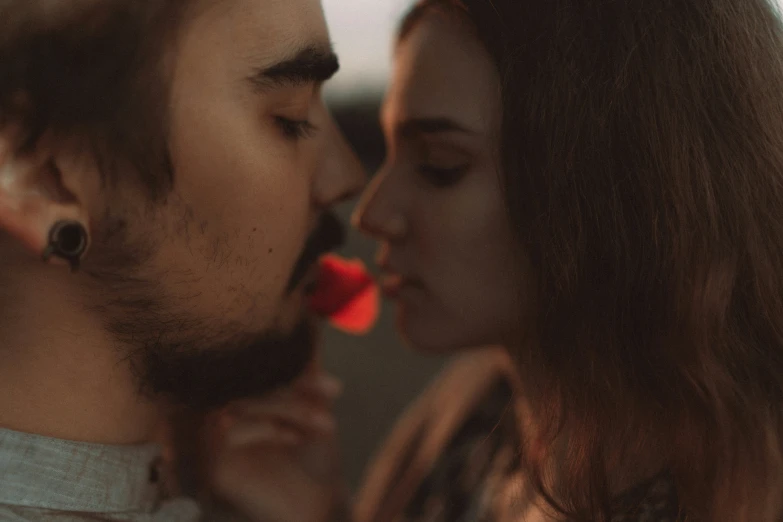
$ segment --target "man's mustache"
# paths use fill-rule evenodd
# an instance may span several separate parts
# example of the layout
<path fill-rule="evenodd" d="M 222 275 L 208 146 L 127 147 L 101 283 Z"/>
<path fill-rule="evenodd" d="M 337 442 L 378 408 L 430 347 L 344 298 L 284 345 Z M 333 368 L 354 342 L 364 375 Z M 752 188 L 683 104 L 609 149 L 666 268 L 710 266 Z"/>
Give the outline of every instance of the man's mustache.
<path fill-rule="evenodd" d="M 321 214 L 318 225 L 308 238 L 301 254 L 294 268 L 286 288 L 287 293 L 292 292 L 307 274 L 311 267 L 318 261 L 321 256 L 343 246 L 345 239 L 345 228 L 339 219 L 332 212 Z"/>

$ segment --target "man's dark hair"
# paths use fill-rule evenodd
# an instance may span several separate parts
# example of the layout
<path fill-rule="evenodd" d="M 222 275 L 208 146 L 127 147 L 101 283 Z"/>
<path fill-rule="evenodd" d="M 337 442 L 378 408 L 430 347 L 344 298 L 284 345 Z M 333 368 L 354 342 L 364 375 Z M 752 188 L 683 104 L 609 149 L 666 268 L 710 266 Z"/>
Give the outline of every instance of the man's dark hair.
<path fill-rule="evenodd" d="M 164 60 L 173 44 L 188 1 L 139 2 L 132 0 L 53 2 L 42 0 L 0 0 L 0 128 L 15 127 L 22 132 L 18 152 L 32 149 L 43 134 L 50 132 L 59 137 L 78 138 L 95 153 L 105 183 L 116 183 L 120 177 L 138 183 L 153 200 L 164 197 L 174 183 L 166 144 L 169 73 Z"/>

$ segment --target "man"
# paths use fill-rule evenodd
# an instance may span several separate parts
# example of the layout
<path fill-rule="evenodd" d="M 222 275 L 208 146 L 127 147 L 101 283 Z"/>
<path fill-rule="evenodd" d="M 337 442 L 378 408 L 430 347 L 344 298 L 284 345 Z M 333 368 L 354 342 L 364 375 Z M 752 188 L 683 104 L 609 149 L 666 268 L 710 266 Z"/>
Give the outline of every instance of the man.
<path fill-rule="evenodd" d="M 320 87 L 337 69 L 319 0 L 201 0 L 149 2 L 134 0 L 0 0 L 0 520 L 193 520 L 197 513 L 187 502 L 161 504 L 155 463 L 159 450 L 149 444 L 167 403 L 208 411 L 250 393 L 261 393 L 293 379 L 310 362 L 313 336 L 303 308 L 315 258 L 339 242 L 339 228 L 325 211 L 361 188 L 364 174 L 321 101 Z"/>

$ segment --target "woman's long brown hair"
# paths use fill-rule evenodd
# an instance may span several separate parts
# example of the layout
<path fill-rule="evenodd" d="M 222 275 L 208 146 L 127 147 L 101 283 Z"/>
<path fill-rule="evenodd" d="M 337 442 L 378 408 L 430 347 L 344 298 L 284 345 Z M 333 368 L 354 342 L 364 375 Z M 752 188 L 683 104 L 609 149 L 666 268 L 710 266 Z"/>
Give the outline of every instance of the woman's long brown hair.
<path fill-rule="evenodd" d="M 424 0 L 403 24 L 403 35 L 437 5 L 465 13 L 494 60 L 503 84 L 502 174 L 509 213 L 524 254 L 533 266 L 537 297 L 532 344 L 512 343 L 524 379 L 538 392 L 532 407 L 540 429 L 523 451 L 533 480 L 555 508 L 572 520 L 608 521 L 611 508 L 611 474 L 636 465 L 633 456 L 657 457 L 676 482 L 684 519 L 715 522 L 780 522 L 783 497 L 783 32 L 777 11 L 764 0 Z M 546 478 L 556 451 L 561 464 L 556 485 Z"/>

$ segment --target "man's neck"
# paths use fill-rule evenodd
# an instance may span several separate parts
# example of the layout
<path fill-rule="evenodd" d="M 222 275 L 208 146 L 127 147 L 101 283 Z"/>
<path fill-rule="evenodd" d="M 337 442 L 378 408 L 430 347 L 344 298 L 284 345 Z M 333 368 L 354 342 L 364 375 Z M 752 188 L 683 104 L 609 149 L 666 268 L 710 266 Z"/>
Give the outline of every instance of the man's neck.
<path fill-rule="evenodd" d="M 152 439 L 160 418 L 158 406 L 138 395 L 129 363 L 120 349 L 114 345 L 98 319 L 80 303 L 66 281 L 58 280 L 48 272 L 34 278 L 20 277 L 0 284 L 0 427 L 23 432 L 70 440 L 110 444 L 132 444 L 146 442 Z"/>

